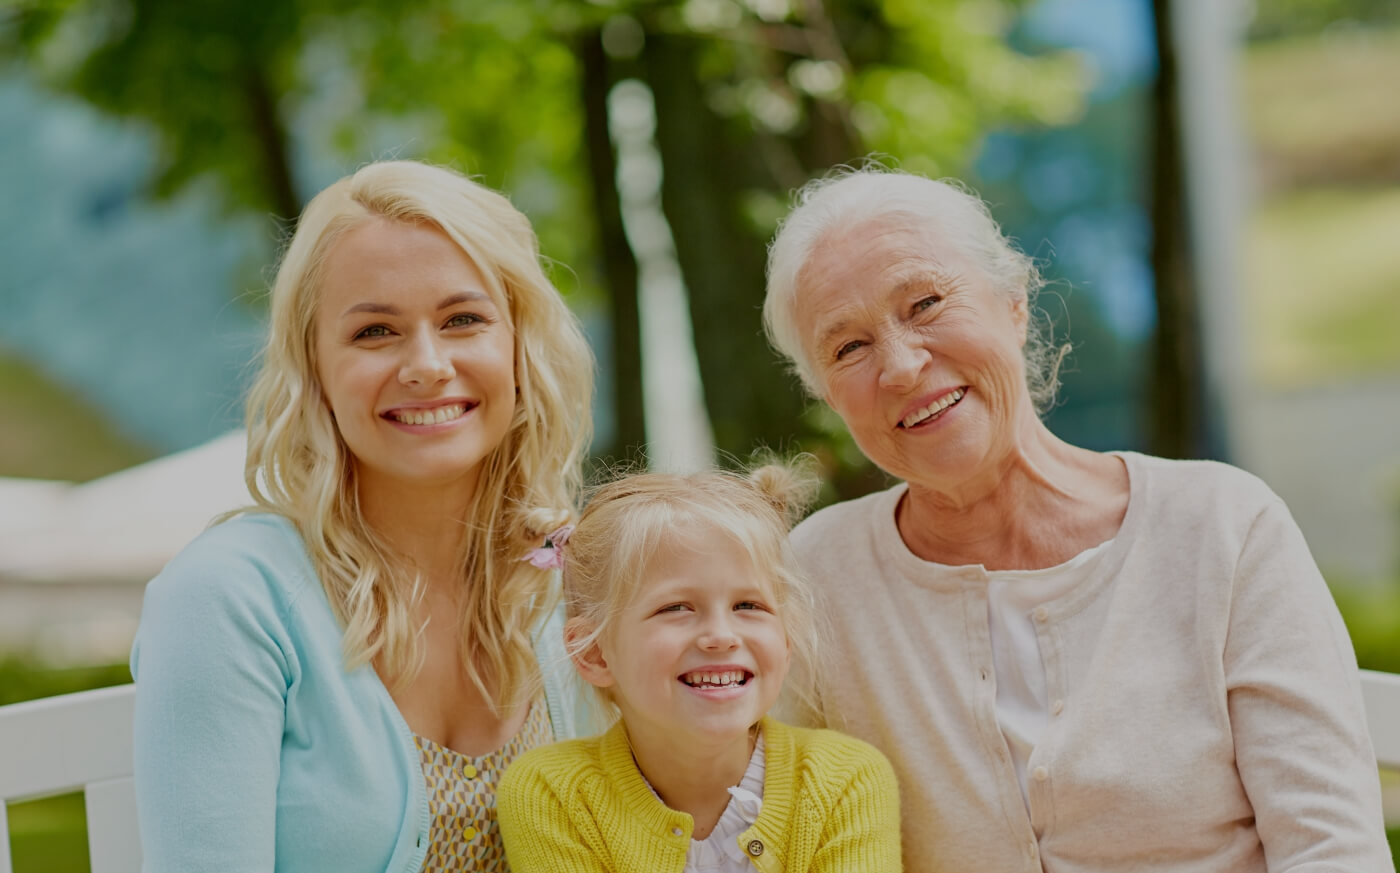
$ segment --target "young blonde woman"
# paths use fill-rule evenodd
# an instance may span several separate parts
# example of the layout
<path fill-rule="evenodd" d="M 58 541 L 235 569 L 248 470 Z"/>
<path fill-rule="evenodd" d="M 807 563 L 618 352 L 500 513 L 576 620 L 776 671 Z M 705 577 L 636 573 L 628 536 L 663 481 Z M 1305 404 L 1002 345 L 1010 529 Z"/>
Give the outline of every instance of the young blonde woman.
<path fill-rule="evenodd" d="M 248 484 L 257 506 L 215 525 L 180 554 L 149 586 L 131 665 L 137 682 L 135 757 L 141 836 L 147 871 L 486 871 L 507 869 L 495 823 L 495 782 L 510 760 L 530 747 L 594 730 L 564 664 L 549 572 L 518 558 L 571 516 L 589 427 L 593 361 L 577 323 L 540 267 L 536 238 L 526 218 L 501 196 L 453 172 L 410 161 L 369 164 L 318 194 L 300 219 L 272 289 L 268 344 L 248 403 Z"/>

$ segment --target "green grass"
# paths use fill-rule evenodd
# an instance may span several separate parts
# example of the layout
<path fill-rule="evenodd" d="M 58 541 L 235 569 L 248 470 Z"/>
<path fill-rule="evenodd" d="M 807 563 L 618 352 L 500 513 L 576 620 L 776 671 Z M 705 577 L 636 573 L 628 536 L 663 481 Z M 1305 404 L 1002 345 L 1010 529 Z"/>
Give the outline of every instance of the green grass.
<path fill-rule="evenodd" d="M 11 838 L 11 848 L 14 873 L 86 873 L 90 870 L 83 794 L 74 793 L 13 805 L 7 809 Z"/>
<path fill-rule="evenodd" d="M 0 351 L 0 409 L 4 410 L 4 427 L 0 429 L 0 476 L 84 481 L 134 465 L 154 456 L 154 452 L 119 433 L 101 414 L 79 399 L 68 389 L 56 383 L 25 363 Z"/>
<path fill-rule="evenodd" d="M 1400 580 L 1379 581 L 1368 584 L 1344 583 L 1339 584 L 1337 578 L 1329 577 L 1333 593 L 1353 644 L 1359 665 L 1363 668 L 1400 674 Z"/>

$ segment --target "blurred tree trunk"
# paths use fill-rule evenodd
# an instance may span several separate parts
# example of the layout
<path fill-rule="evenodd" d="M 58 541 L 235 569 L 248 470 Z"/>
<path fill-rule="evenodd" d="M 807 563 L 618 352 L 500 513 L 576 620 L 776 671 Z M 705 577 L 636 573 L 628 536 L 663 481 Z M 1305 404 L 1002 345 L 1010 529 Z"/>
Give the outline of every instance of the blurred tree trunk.
<path fill-rule="evenodd" d="M 278 110 L 281 95 L 276 94 L 258 63 L 248 62 L 244 67 L 242 79 L 243 91 L 251 125 L 251 131 L 259 147 L 259 157 L 264 170 L 264 195 L 269 205 L 289 230 L 293 228 L 303 205 L 297 193 L 290 159 L 286 129 Z"/>
<path fill-rule="evenodd" d="M 1204 360 L 1199 321 L 1198 291 L 1189 236 L 1189 219 L 1183 150 L 1178 67 L 1172 35 L 1173 16 L 1177 10 L 1172 0 L 1154 0 L 1153 9 L 1159 72 L 1154 92 L 1152 149 L 1151 216 L 1154 231 L 1151 258 L 1156 286 L 1157 330 L 1151 368 L 1148 448 L 1153 454 L 1173 458 L 1208 457 Z"/>
<path fill-rule="evenodd" d="M 619 77 L 602 44 L 601 29 L 593 28 L 578 35 L 577 52 L 582 67 L 581 96 L 585 117 L 585 137 L 589 178 L 598 235 L 598 248 L 608 291 L 611 338 L 610 342 L 615 426 L 613 444 L 597 448 L 596 455 L 625 461 L 636 460 L 646 441 L 642 381 L 641 333 L 637 287 L 639 269 L 623 228 L 620 200 L 616 184 L 616 157 L 609 131 L 607 96 Z"/>
<path fill-rule="evenodd" d="M 678 259 L 685 277 L 699 366 L 717 450 L 744 457 L 760 444 L 775 447 L 792 439 L 798 428 L 803 402 L 798 388 L 784 372 L 763 338 L 760 316 L 764 293 L 765 250 L 763 241 L 747 227 L 740 201 L 745 188 L 769 188 L 751 139 L 740 149 L 726 131 L 726 121 L 710 109 L 697 73 L 696 40 L 687 34 L 648 33 L 642 57 L 657 109 L 656 141 L 663 161 L 662 206 L 674 235 Z"/>

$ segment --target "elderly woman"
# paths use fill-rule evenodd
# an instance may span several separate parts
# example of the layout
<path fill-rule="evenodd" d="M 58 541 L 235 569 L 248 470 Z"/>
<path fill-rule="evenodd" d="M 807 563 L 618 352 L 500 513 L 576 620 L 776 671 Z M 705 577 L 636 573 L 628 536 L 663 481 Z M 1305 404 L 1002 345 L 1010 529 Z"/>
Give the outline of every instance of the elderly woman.
<path fill-rule="evenodd" d="M 846 730 L 885 751 L 901 778 L 906 866 L 910 871 L 1391 871 L 1381 816 L 1377 770 L 1364 722 L 1355 659 L 1344 625 L 1298 529 L 1281 501 L 1257 478 L 1219 463 L 1169 461 L 1128 452 L 1098 453 L 1066 444 L 1037 417 L 1054 388 L 1054 363 L 1031 323 L 1038 276 L 1030 259 L 1011 248 L 981 201 L 956 187 L 903 173 L 868 170 L 809 185 L 772 246 L 764 316 L 770 337 L 812 392 L 841 416 L 863 453 L 901 484 L 818 512 L 793 531 L 793 542 L 825 600 L 834 626 L 829 670 L 819 679 L 812 722 Z"/>

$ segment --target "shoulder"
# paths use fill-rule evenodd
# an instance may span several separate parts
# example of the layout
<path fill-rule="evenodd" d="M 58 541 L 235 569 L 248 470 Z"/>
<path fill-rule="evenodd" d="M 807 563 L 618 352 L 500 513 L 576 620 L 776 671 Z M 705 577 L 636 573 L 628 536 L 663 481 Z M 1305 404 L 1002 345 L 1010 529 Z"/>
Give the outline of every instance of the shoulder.
<path fill-rule="evenodd" d="M 891 488 L 828 506 L 814 513 L 797 525 L 791 533 L 791 540 L 799 549 L 817 547 L 836 538 L 847 538 L 859 531 L 873 530 L 887 514 L 892 518 L 894 505 L 907 487 L 901 483 Z"/>
<path fill-rule="evenodd" d="M 497 802 L 502 814 L 509 816 L 512 812 L 535 808 L 544 799 L 541 794 L 550 794 L 566 805 L 576 798 L 592 793 L 591 788 L 605 779 L 600 750 L 600 737 L 567 740 L 529 750 L 512 762 L 498 785 Z"/>
<path fill-rule="evenodd" d="M 510 786 L 529 779 L 540 778 L 558 786 L 592 774 L 602 774 L 602 767 L 599 736 L 590 738 L 566 740 L 535 748 L 524 753 L 511 764 L 501 782 L 501 789 L 504 793 Z"/>
<path fill-rule="evenodd" d="M 1118 453 L 1127 465 L 1133 478 L 1149 480 L 1153 488 L 1169 492 L 1207 491 L 1213 494 L 1229 493 L 1257 503 L 1278 500 L 1269 486 L 1256 476 L 1236 466 L 1212 460 L 1180 460 L 1164 458 L 1132 452 Z"/>
<path fill-rule="evenodd" d="M 1194 525 L 1208 520 L 1214 523 L 1230 522 L 1248 524 L 1266 510 L 1286 511 L 1280 498 L 1258 477 L 1237 467 L 1216 461 L 1196 460 L 1173 460 L 1130 452 L 1119 453 L 1128 468 L 1133 488 L 1142 490 L 1151 511 L 1156 515 L 1166 511 Z"/>
<path fill-rule="evenodd" d="M 256 609 L 259 605 L 281 610 L 289 609 L 309 586 L 319 584 L 302 541 L 289 519 L 272 513 L 251 513 L 213 525 L 177 554 L 147 587 L 144 611 L 167 609 L 197 611 L 222 605 Z"/>
<path fill-rule="evenodd" d="M 873 780 L 880 785 L 891 790 L 895 790 L 895 779 L 892 767 L 883 753 L 865 741 L 830 729 L 797 727 L 771 720 L 765 724 L 770 736 L 789 739 L 794 749 L 793 762 L 805 780 L 818 782 L 827 786 L 842 786 L 857 780 Z"/>

